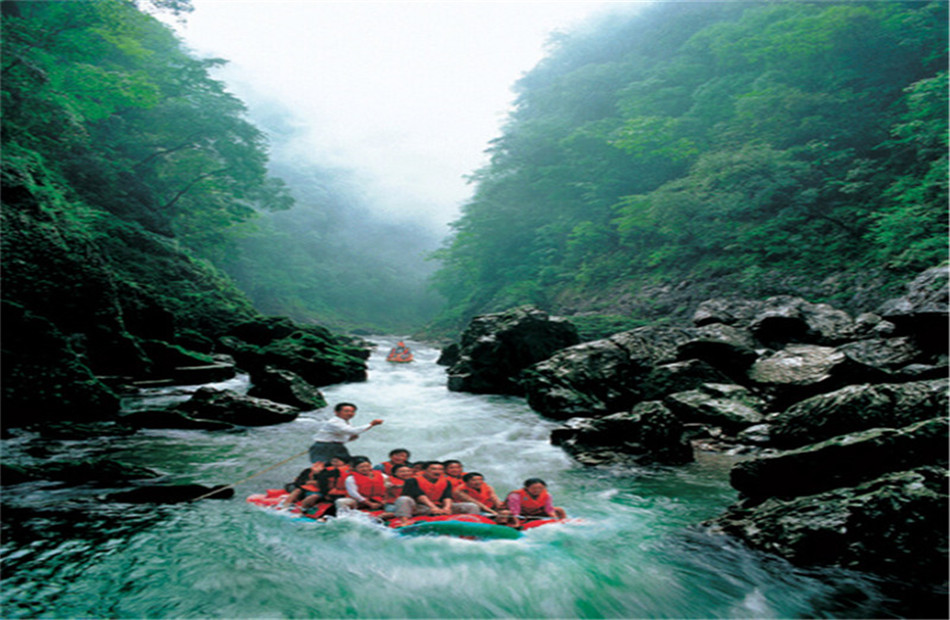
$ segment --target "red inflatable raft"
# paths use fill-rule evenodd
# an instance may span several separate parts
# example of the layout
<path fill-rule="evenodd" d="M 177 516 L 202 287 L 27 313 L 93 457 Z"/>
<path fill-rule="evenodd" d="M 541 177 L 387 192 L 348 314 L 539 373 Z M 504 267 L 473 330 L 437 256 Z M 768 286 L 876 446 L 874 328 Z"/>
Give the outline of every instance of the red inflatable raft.
<path fill-rule="evenodd" d="M 519 539 L 525 530 L 548 524 L 566 521 L 559 519 L 542 519 L 525 522 L 517 527 L 500 525 L 487 516 L 472 514 L 412 517 L 410 524 L 398 526 L 387 525 L 401 535 L 411 536 L 432 535 L 452 536 L 470 539 Z M 270 489 L 264 493 L 251 495 L 247 498 L 248 502 L 260 506 L 273 508 L 281 504 L 288 494 L 282 489 Z M 289 508 L 289 513 L 299 518 L 318 520 L 325 519 L 332 503 L 319 503 L 312 510 L 305 513 L 296 505 Z M 365 513 L 371 516 L 379 515 L 380 511 Z"/>
<path fill-rule="evenodd" d="M 391 349 L 387 357 L 387 362 L 400 363 L 407 363 L 413 361 L 413 355 L 410 349 L 400 341 L 397 345 Z"/>

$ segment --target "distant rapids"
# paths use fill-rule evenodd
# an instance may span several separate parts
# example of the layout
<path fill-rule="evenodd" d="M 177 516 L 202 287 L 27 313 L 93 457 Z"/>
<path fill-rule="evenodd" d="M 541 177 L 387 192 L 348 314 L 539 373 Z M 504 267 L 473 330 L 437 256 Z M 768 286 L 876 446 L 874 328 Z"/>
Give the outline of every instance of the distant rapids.
<path fill-rule="evenodd" d="M 732 457 L 700 453 L 695 464 L 679 468 L 591 469 L 580 467 L 547 440 L 554 423 L 530 411 L 522 398 L 449 393 L 437 350 L 410 342 L 416 362 L 389 365 L 384 357 L 396 339 L 378 339 L 366 382 L 323 388 L 328 402 L 350 401 L 359 405 L 355 425 L 379 416 L 386 421 L 349 445 L 350 451 L 381 462 L 395 446 L 410 449 L 413 459 L 461 459 L 467 471 L 480 471 L 500 494 L 519 487 L 526 477 L 544 477 L 556 502 L 581 522 L 536 529 L 518 541 L 474 541 L 446 538 L 401 538 L 362 517 L 339 518 L 324 524 L 300 521 L 245 503 L 247 495 L 283 485 L 309 464 L 304 456 L 237 486 L 234 500 L 206 500 L 184 505 L 149 506 L 108 504 L 44 482 L 20 485 L 4 496 L 0 614 L 5 618 L 714 618 L 879 617 L 889 615 L 888 602 L 870 579 L 856 573 L 799 569 L 702 530 L 695 525 L 718 514 L 737 497 L 727 480 Z M 4 458 L 42 450 L 79 457 L 100 455 L 158 470 L 176 481 L 224 484 L 243 480 L 306 448 L 318 424 L 332 414 L 328 408 L 303 414 L 293 423 L 228 432 L 156 430 L 92 441 L 51 441 L 24 434 L 4 441 Z M 125 407 L 147 407 L 188 397 L 181 389 L 168 388 L 126 401 Z M 229 383 L 231 388 L 246 388 L 246 378 Z"/>

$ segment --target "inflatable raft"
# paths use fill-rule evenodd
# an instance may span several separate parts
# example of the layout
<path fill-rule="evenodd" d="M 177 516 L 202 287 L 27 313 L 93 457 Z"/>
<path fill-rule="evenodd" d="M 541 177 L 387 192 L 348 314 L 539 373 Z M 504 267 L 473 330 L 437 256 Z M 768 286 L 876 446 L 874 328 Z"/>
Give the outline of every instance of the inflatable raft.
<path fill-rule="evenodd" d="M 396 526 L 379 521 L 402 536 L 448 536 L 476 540 L 514 540 L 522 537 L 525 530 L 553 523 L 564 522 L 559 519 L 544 519 L 526 522 L 518 527 L 500 525 L 487 516 L 472 514 L 460 514 L 456 515 L 411 517 L 411 524 Z M 281 504 L 288 494 L 282 489 L 269 489 L 265 493 L 253 494 L 247 498 L 247 502 L 267 508 L 275 508 Z M 329 503 L 319 503 L 312 510 L 304 512 L 296 505 L 289 508 L 288 513 L 294 517 L 315 520 L 324 520 L 333 505 Z M 364 513 L 372 516 L 378 516 L 380 511 Z"/>
<path fill-rule="evenodd" d="M 393 347 L 390 351 L 387 357 L 387 362 L 400 363 L 405 363 L 412 362 L 414 358 L 410 349 L 403 342 L 399 342 L 396 347 Z"/>

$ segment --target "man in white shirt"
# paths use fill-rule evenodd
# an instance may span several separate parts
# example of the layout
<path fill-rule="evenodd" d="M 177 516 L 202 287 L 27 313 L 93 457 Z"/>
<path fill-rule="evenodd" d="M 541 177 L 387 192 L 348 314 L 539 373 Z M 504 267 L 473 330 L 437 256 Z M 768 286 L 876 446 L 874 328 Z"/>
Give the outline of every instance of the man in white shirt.
<path fill-rule="evenodd" d="M 326 463 L 333 457 L 339 457 L 348 460 L 352 457 L 344 444 L 348 441 L 356 439 L 364 432 L 375 426 L 383 423 L 382 419 L 371 420 L 368 424 L 357 427 L 352 426 L 349 421 L 355 416 L 357 407 L 351 403 L 339 403 L 334 408 L 335 416 L 324 423 L 314 436 L 309 452 L 311 463 L 321 461 Z"/>

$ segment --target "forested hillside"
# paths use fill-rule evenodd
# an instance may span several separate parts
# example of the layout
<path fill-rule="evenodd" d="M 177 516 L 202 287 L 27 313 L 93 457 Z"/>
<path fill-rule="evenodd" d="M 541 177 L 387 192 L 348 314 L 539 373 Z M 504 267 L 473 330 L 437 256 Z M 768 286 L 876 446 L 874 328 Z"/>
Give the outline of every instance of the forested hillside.
<path fill-rule="evenodd" d="M 174 369 L 212 363 L 211 355 L 222 352 L 220 337 L 244 322 L 286 309 L 278 304 L 259 309 L 221 268 L 236 265 L 258 249 L 247 241 L 251 230 L 266 238 L 268 213 L 293 213 L 294 194 L 309 193 L 289 186 L 270 172 L 265 134 L 247 119 L 246 106 L 210 75 L 221 60 L 199 60 L 188 53 L 174 34 L 147 11 L 188 11 L 187 0 L 48 2 L 2 1 L 2 140 L 3 401 L 6 426 L 44 419 L 102 418 L 118 410 L 116 387 L 133 378 L 167 378 Z M 330 382 L 360 375 L 361 353 L 323 328 L 307 327 L 295 334 L 294 346 L 312 358 L 328 358 L 341 372 L 325 378 Z M 305 205 L 311 228 L 297 226 L 294 235 L 324 241 L 336 231 L 326 220 L 345 212 L 346 206 L 329 204 L 335 197 L 309 194 Z M 308 321 L 340 317 L 319 278 L 308 278 L 308 311 L 297 316 Z M 338 245 L 308 260 L 346 264 L 347 278 L 370 280 L 377 266 L 370 262 L 349 263 L 349 249 Z M 253 272 L 255 286 L 276 288 L 302 271 L 274 269 L 284 275 L 272 285 L 264 268 Z M 388 311 L 345 314 L 352 326 L 389 316 Z M 284 259 L 306 260 L 293 251 L 285 230 L 271 233 L 282 244 Z M 320 273 L 335 273 L 332 264 L 320 263 Z"/>
<path fill-rule="evenodd" d="M 438 256 L 444 261 L 435 283 L 451 305 L 441 324 L 452 327 L 474 314 L 530 302 L 555 312 L 623 314 L 630 320 L 681 315 L 696 301 L 721 291 L 759 295 L 793 292 L 853 309 L 860 301 L 846 296 L 863 287 L 868 303 L 915 271 L 943 262 L 947 251 L 947 2 L 863 2 L 671 3 L 652 4 L 634 16 L 611 16 L 592 29 L 555 39 L 546 58 L 517 84 L 518 99 L 501 136 L 490 147 L 491 162 L 472 176 L 477 190 Z"/>

